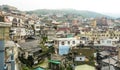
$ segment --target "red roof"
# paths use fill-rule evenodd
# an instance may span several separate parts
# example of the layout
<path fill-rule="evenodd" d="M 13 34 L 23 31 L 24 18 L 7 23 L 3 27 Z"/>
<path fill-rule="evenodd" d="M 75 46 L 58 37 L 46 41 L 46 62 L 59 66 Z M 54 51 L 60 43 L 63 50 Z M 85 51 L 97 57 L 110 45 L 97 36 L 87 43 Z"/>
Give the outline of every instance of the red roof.
<path fill-rule="evenodd" d="M 70 28 L 58 28 L 57 31 L 68 31 L 69 30 L 70 32 Z"/>

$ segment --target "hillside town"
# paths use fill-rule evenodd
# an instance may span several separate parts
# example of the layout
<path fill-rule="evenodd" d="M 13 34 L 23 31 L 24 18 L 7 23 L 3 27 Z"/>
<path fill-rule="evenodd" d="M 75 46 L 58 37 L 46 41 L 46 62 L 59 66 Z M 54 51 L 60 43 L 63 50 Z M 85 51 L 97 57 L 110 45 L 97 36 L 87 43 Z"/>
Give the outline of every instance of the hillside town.
<path fill-rule="evenodd" d="M 7 5 L 1 5 L 0 8 L 0 70 L 120 70 L 120 19 L 116 19 L 104 17 L 97 17 L 93 18 L 93 17 L 89 18 L 74 14 L 70 13 L 66 14 L 62 13 L 56 13 L 50 14 L 52 13 L 44 14 L 40 14 L 39 16 L 35 14 L 26 13 L 25 11 L 21 11 L 19 10 L 15 7 Z"/>

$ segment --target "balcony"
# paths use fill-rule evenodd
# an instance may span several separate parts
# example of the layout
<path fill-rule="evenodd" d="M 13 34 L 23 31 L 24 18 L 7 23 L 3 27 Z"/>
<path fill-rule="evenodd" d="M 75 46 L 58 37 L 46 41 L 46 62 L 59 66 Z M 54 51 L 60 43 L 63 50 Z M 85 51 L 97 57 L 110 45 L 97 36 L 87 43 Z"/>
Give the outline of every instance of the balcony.
<path fill-rule="evenodd" d="M 12 23 L 8 22 L 0 22 L 0 27 L 11 27 L 12 25 Z"/>

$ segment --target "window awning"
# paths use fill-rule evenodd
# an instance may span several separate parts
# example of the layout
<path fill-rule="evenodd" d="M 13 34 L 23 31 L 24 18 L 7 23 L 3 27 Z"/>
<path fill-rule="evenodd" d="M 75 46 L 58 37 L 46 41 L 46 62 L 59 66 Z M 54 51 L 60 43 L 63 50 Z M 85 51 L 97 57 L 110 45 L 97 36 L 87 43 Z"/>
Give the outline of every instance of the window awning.
<path fill-rule="evenodd" d="M 33 69 L 36 70 L 43 70 L 45 69 L 38 67 L 40 68 Z"/>
<path fill-rule="evenodd" d="M 57 64 L 60 64 L 60 62 L 55 60 L 51 60 L 47 61 L 49 62 Z"/>

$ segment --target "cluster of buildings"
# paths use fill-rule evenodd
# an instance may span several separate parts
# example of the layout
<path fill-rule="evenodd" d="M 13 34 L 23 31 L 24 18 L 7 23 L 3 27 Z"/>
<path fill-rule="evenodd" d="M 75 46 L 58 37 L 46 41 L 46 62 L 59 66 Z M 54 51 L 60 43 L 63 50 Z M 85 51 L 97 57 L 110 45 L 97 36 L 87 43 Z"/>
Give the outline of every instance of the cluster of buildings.
<path fill-rule="evenodd" d="M 22 44 L 26 42 L 26 39 L 33 36 L 37 36 L 37 35 L 39 36 L 40 29 L 40 25 L 39 18 L 37 16 L 33 15 L 28 15 L 23 12 L 22 12 L 18 10 L 17 9 L 17 8 L 5 5 L 1 6 L 0 7 L 0 39 L 2 43 L 0 44 L 3 48 L 4 47 L 3 55 L 1 55 L 3 58 L 3 60 L 0 60 L 4 62 L 0 65 L 3 65 L 0 70 L 3 70 L 3 66 L 5 69 L 12 70 L 19 70 L 21 68 L 19 64 L 20 62 L 18 57 L 22 55 L 19 54 L 25 53 L 26 49 L 25 51 L 26 47 L 25 49 L 21 47 L 21 42 Z M 38 51 L 40 50 L 38 46 L 35 51 Z M 36 48 L 32 47 L 31 50 Z M 30 50 L 30 46 L 29 48 L 26 50 Z M 13 54 L 15 56 L 10 56 Z M 13 60 L 14 62 L 12 63 L 11 61 Z M 4 43 L 4 45 L 1 44 Z M 8 64 L 11 63 L 11 65 Z M 22 53 L 21 51 L 22 48 Z M 30 51 L 33 52 L 34 52 L 34 51 Z M 2 42 L 3 41 L 5 42 Z"/>
<path fill-rule="evenodd" d="M 105 56 L 99 56 L 100 58 L 99 60 L 103 62 L 102 64 L 98 62 L 98 63 L 102 68 L 102 70 L 108 70 L 106 69 L 109 64 L 113 67 L 120 67 L 119 66 L 119 64 L 118 64 L 115 66 L 114 63 L 118 63 L 119 63 L 119 60 L 120 50 L 118 49 L 120 45 L 119 46 L 120 40 L 120 20 L 116 19 L 112 19 L 104 17 L 92 18 L 83 18 L 83 17 L 72 14 L 56 14 L 58 13 L 53 14 L 49 14 L 45 15 L 41 14 L 42 15 L 38 17 L 37 15 L 33 14 L 27 14 L 24 12 L 18 10 L 17 8 L 5 5 L 1 6 L 0 7 L 0 40 L 5 40 L 5 62 L 7 62 L 9 58 L 9 57 L 12 53 L 12 50 L 14 53 L 15 67 L 19 68 L 19 66 L 16 66 L 19 64 L 18 57 L 22 57 L 26 60 L 29 59 L 33 59 L 33 62 L 27 62 L 31 64 L 31 65 L 39 63 L 39 61 L 43 59 L 40 54 L 40 52 L 41 54 L 43 49 L 41 49 L 39 43 L 42 41 L 43 37 L 46 37 L 48 42 L 44 43 L 48 46 L 50 46 L 52 41 L 52 46 L 55 48 L 55 54 L 62 56 L 69 54 L 71 51 L 72 55 L 70 56 L 74 57 L 72 60 L 78 62 L 75 64 L 79 64 L 79 60 L 81 62 L 88 61 L 90 61 L 89 56 L 85 55 L 87 53 L 85 53 L 79 50 L 92 49 L 90 50 L 84 52 L 87 52 L 92 51 L 90 55 L 91 55 L 92 58 L 96 52 L 96 51 L 93 51 L 93 48 L 94 50 L 98 50 L 97 53 L 99 53 Z M 109 62 L 109 60 L 113 61 L 114 62 Z M 94 61 L 94 64 L 97 63 L 97 62 Z M 83 48 L 85 45 L 85 49 Z M 11 54 L 9 53 L 10 51 L 11 53 Z M 106 55 L 104 54 L 105 52 L 106 54 Z M 19 59 L 22 60 L 22 59 L 23 58 Z M 25 63 L 24 60 L 23 63 Z M 64 60 L 63 63 L 64 65 Z"/>

